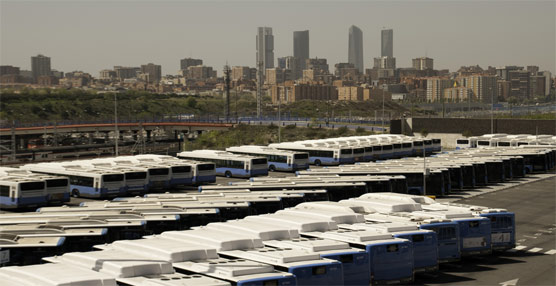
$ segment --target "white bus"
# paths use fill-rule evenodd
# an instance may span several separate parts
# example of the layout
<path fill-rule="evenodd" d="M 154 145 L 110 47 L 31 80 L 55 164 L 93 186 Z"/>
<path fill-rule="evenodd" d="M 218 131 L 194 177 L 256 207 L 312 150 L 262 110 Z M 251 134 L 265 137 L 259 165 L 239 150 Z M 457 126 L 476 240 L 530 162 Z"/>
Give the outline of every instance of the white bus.
<path fill-rule="evenodd" d="M 90 160 L 93 162 L 110 163 L 114 166 L 123 166 L 140 170 L 148 172 L 149 180 L 149 190 L 156 189 L 160 189 L 169 188 L 170 186 L 171 177 L 170 168 L 168 167 L 152 164 L 139 163 L 139 162 L 123 157 L 115 157 L 111 158 L 97 159 Z"/>
<path fill-rule="evenodd" d="M 0 179 L 0 209 L 11 209 L 26 208 L 47 205 L 47 200 L 46 185 L 43 180 L 30 178 L 9 176 L 2 176 Z"/>
<path fill-rule="evenodd" d="M 216 167 L 216 174 L 221 176 L 232 177 L 243 177 L 247 178 L 257 176 L 264 176 L 268 175 L 268 168 L 267 163 L 268 161 L 266 157 L 256 157 L 252 156 L 235 154 L 224 151 L 212 150 L 194 150 L 196 151 L 182 152 L 177 154 L 178 158 L 193 160 L 213 162 Z"/>
<path fill-rule="evenodd" d="M 243 154 L 253 156 L 264 156 L 267 158 L 269 171 L 294 171 L 307 169 L 309 166 L 309 154 L 306 152 L 299 152 L 288 150 L 281 150 L 264 146 L 244 145 L 245 146 L 228 147 L 226 151 L 237 154 Z"/>
<path fill-rule="evenodd" d="M 206 162 L 191 160 L 186 160 L 166 155 L 146 154 L 141 155 L 137 155 L 134 157 L 141 158 L 149 158 L 154 160 L 158 162 L 170 161 L 171 162 L 177 161 L 178 162 L 184 162 L 191 165 L 192 171 L 192 185 L 199 185 L 207 183 L 213 183 L 216 181 L 216 177 L 215 164 L 210 162 Z"/>
<path fill-rule="evenodd" d="M 477 143 L 478 137 L 473 137 L 463 138 L 464 137 L 456 139 L 456 150 L 462 149 L 475 148 L 477 147 Z"/>
<path fill-rule="evenodd" d="M 98 169 L 115 171 L 120 172 L 124 174 L 127 195 L 142 195 L 148 192 L 150 179 L 147 171 L 138 168 L 134 168 L 126 166 L 114 166 L 108 162 L 98 162 L 90 160 L 84 160 L 80 161 L 74 161 L 70 163 L 77 164 L 89 168 L 93 168 Z"/>
<path fill-rule="evenodd" d="M 46 185 L 46 190 L 47 200 L 49 205 L 58 205 L 70 201 L 69 181 L 67 177 L 44 175 L 30 172 L 30 171 L 17 168 L 9 167 L 0 167 L 0 175 L 5 176 L 13 176 L 23 178 L 31 178 L 45 181 Z"/>
<path fill-rule="evenodd" d="M 125 186 L 125 178 L 123 173 L 106 170 L 100 170 L 91 168 L 75 167 L 65 167 L 60 163 L 39 163 L 37 164 L 30 164 L 22 166 L 21 168 L 34 172 L 52 175 L 65 176 L 69 178 L 70 182 L 71 195 L 75 197 L 105 198 L 107 197 L 124 196 L 127 194 L 127 190 Z"/>
<path fill-rule="evenodd" d="M 329 146 L 323 146 L 324 144 L 320 146 L 315 143 L 303 142 L 289 142 L 269 144 L 269 147 L 278 149 L 302 152 L 307 152 L 309 155 L 309 163 L 317 166 L 324 165 L 337 165 L 345 163 L 353 163 L 354 161 L 351 147 Z"/>

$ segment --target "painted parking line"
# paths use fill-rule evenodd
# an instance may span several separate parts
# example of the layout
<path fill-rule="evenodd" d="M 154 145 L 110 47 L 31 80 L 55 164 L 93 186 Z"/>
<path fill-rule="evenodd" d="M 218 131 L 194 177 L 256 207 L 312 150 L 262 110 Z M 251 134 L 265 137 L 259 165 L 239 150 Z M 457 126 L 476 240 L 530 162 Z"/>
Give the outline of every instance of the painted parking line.
<path fill-rule="evenodd" d="M 556 254 L 556 249 L 552 249 L 552 250 L 546 252 L 544 253 L 548 255 L 552 255 Z"/>
<path fill-rule="evenodd" d="M 526 251 L 529 252 L 536 253 L 542 250 L 542 248 L 533 248 Z"/>
<path fill-rule="evenodd" d="M 510 252 L 511 253 L 519 251 L 524 249 L 528 247 L 527 246 L 519 245 L 520 246 L 516 246 L 515 248 L 507 250 L 507 252 Z"/>

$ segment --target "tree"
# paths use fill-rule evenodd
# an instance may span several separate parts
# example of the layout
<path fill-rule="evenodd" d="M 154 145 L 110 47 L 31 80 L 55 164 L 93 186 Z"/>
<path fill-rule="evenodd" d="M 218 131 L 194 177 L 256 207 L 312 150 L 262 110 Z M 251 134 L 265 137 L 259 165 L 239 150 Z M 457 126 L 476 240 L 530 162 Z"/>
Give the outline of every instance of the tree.
<path fill-rule="evenodd" d="M 420 133 L 422 137 L 426 138 L 427 137 L 429 133 L 427 129 L 423 128 L 424 129 L 421 129 L 419 133 Z"/>
<path fill-rule="evenodd" d="M 467 138 L 473 136 L 472 132 L 468 130 L 466 130 L 462 132 L 462 136 L 463 136 Z"/>

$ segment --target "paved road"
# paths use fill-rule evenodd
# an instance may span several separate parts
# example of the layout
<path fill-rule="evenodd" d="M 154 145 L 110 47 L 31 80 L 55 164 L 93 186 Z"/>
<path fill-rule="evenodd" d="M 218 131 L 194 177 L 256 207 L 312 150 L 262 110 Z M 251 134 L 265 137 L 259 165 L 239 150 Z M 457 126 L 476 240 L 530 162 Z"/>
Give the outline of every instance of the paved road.
<path fill-rule="evenodd" d="M 513 250 L 501 254 L 466 260 L 459 264 L 443 267 L 437 277 L 418 277 L 417 283 L 432 285 L 500 285 L 504 282 L 509 282 L 505 285 L 556 285 L 556 180 L 556 176 L 551 176 L 545 179 L 475 196 L 457 201 L 456 202 L 499 208 L 504 208 L 515 212 L 517 228 L 516 238 L 519 245 Z"/>

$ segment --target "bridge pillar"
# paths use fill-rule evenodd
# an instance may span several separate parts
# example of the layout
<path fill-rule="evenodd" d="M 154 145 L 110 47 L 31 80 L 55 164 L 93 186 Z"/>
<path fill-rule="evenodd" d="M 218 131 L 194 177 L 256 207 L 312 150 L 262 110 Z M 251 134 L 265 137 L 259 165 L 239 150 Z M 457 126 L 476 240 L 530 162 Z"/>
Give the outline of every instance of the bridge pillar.
<path fill-rule="evenodd" d="M 24 149 L 28 149 L 27 148 L 28 139 L 22 136 L 23 137 L 20 137 L 19 143 L 17 147 L 16 145 L 16 150 Z"/>

